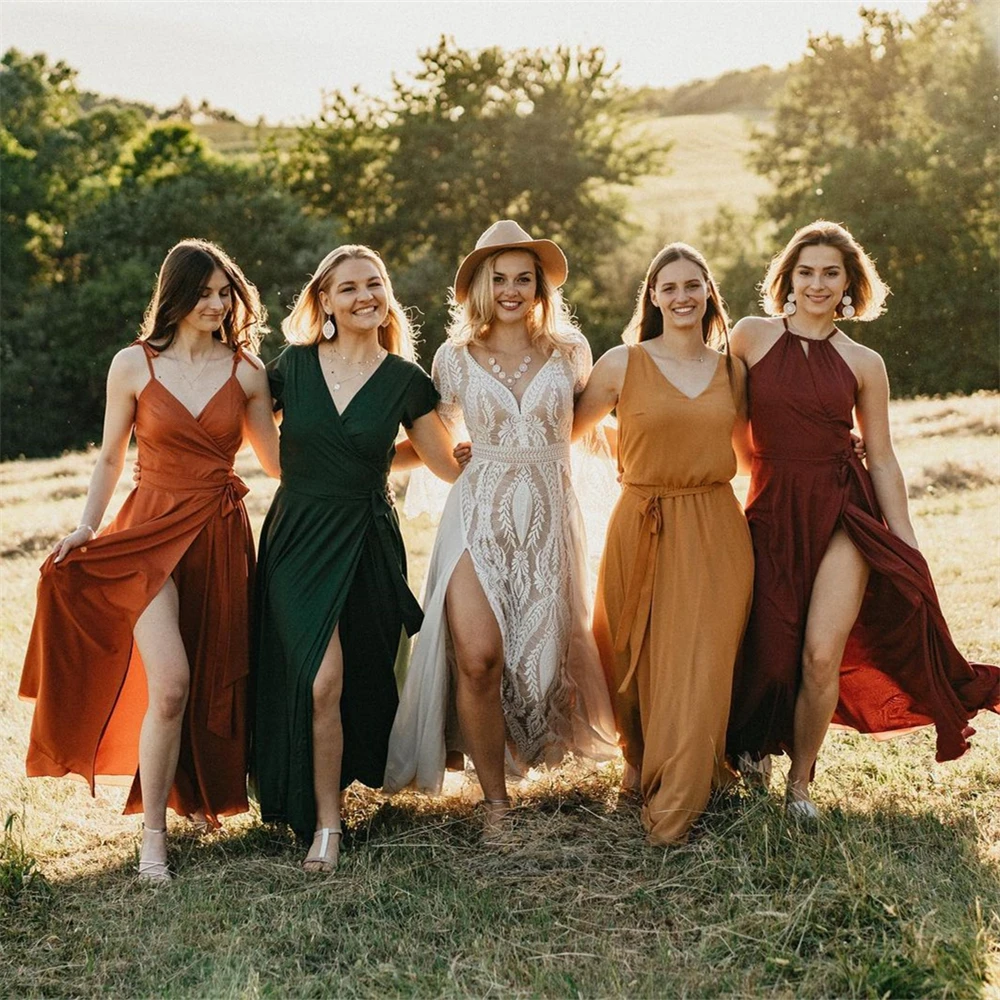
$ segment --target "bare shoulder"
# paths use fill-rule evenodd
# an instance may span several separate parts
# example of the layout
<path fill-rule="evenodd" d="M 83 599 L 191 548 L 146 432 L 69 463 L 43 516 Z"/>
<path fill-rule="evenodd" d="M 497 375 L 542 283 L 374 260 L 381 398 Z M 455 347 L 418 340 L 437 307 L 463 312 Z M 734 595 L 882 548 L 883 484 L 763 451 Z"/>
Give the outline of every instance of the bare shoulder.
<path fill-rule="evenodd" d="M 109 367 L 108 376 L 109 386 L 125 391 L 137 392 L 151 378 L 145 352 L 142 346 L 138 344 L 133 344 L 118 351 L 114 356 Z"/>
<path fill-rule="evenodd" d="M 611 348 L 599 357 L 595 365 L 595 373 L 599 368 L 607 373 L 624 372 L 628 362 L 628 345 L 622 344 Z"/>
<path fill-rule="evenodd" d="M 257 391 L 265 389 L 269 392 L 269 386 L 264 362 L 255 354 L 243 348 L 236 371 L 237 377 L 244 390 L 250 395 Z"/>
<path fill-rule="evenodd" d="M 780 319 L 765 317 L 749 316 L 741 319 L 734 326 L 730 334 L 730 344 L 733 355 L 743 361 L 748 367 L 752 367 L 773 345 L 782 334 L 784 327 Z"/>
<path fill-rule="evenodd" d="M 834 345 L 854 373 L 861 388 L 866 384 L 884 384 L 887 378 L 885 365 L 882 356 L 874 350 L 852 339 L 842 331 L 835 341 Z"/>

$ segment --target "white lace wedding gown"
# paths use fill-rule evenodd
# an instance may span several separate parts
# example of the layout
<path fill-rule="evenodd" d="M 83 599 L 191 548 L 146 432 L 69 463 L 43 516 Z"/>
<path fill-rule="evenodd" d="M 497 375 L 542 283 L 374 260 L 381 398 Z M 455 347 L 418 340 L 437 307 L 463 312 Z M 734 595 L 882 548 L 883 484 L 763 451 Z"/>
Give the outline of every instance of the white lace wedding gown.
<path fill-rule="evenodd" d="M 589 345 L 581 335 L 577 350 L 553 352 L 526 388 L 519 403 L 510 390 L 476 362 L 468 350 L 445 342 L 434 356 L 433 377 L 442 399 L 438 410 L 448 422 L 464 418 L 472 443 L 472 459 L 448 495 L 430 561 L 424 592 L 424 622 L 414 646 L 390 740 L 384 788 L 389 793 L 410 785 L 434 795 L 441 791 L 447 751 L 464 750 L 454 708 L 454 663 L 445 611 L 445 595 L 452 572 L 463 553 L 469 551 L 477 576 L 499 624 L 504 650 L 502 702 L 506 726 L 509 770 L 517 774 L 536 764 L 556 764 L 570 751 L 600 761 L 618 754 L 610 699 L 590 629 L 589 587 L 581 515 L 570 477 L 570 444 L 574 397 L 586 382 L 592 364 Z"/>

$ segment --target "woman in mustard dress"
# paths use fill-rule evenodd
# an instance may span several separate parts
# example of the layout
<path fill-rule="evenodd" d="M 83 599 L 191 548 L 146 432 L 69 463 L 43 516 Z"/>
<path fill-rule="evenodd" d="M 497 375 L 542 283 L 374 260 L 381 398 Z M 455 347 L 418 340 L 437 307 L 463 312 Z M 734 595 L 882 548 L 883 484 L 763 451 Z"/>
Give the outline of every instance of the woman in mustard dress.
<path fill-rule="evenodd" d="M 745 457 L 745 368 L 727 352 L 725 307 L 702 255 L 684 244 L 670 244 L 651 263 L 623 346 L 612 349 L 599 360 L 575 411 L 574 435 L 584 431 L 615 407 L 618 421 L 618 462 L 623 489 L 609 524 L 595 601 L 594 630 L 611 693 L 626 765 L 626 786 L 642 792 L 642 823 L 652 844 L 682 843 L 707 804 L 714 783 L 726 781 L 725 740 L 734 665 L 749 612 L 753 574 L 752 548 L 746 521 L 729 482 L 737 471 L 737 449 Z"/>

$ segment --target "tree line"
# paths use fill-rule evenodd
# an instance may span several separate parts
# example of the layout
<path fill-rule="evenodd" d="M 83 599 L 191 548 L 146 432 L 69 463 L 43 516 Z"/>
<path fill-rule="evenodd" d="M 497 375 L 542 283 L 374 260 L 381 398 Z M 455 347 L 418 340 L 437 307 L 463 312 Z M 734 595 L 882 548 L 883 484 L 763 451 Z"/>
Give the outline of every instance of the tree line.
<path fill-rule="evenodd" d="M 143 105 L 100 99 L 77 90 L 74 69 L 41 54 L 5 53 L 0 71 L 0 279 L 2 456 L 48 455 L 99 439 L 105 374 L 111 356 L 135 334 L 163 254 L 178 239 L 195 234 L 217 241 L 238 260 L 261 290 L 275 328 L 314 265 L 336 243 L 354 241 L 375 245 L 387 260 L 400 300 L 412 307 L 424 331 L 425 360 L 439 343 L 446 315 L 444 292 L 477 234 L 498 218 L 512 216 L 564 245 L 572 265 L 566 292 L 598 355 L 618 340 L 642 275 L 629 247 L 642 233 L 627 215 L 626 189 L 643 175 L 669 168 L 669 150 L 637 136 L 634 124 L 650 94 L 629 92 L 601 49 L 466 51 L 446 38 L 420 56 L 420 70 L 382 98 L 330 93 L 319 118 L 248 155 L 219 156 L 184 120 L 163 121 Z M 997 387 L 997 68 L 975 3 L 939 0 L 917 21 L 862 11 L 863 35 L 856 43 L 832 36 L 816 37 L 777 91 L 772 115 L 754 136 L 753 168 L 771 181 L 772 191 L 752 217 L 724 208 L 695 239 L 713 262 L 734 315 L 760 311 L 755 287 L 772 252 L 796 226 L 819 215 L 845 222 L 873 254 L 894 291 L 888 315 L 857 334 L 885 354 L 896 391 L 934 393 Z M 267 357 L 281 348 L 279 336 L 264 341 Z M 773 84 L 772 76 L 753 71 L 762 88 Z"/>

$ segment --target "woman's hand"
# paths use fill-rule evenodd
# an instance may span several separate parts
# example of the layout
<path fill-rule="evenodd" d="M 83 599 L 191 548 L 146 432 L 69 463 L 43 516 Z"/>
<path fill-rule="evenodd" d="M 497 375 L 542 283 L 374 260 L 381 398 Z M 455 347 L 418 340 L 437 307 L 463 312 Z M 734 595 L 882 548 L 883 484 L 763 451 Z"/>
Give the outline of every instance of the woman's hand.
<path fill-rule="evenodd" d="M 863 438 L 851 432 L 850 437 L 853 450 L 856 458 L 860 461 L 864 461 L 867 457 L 867 453 L 864 440 Z"/>
<path fill-rule="evenodd" d="M 134 487 L 138 487 L 140 485 L 141 477 L 141 467 L 140 462 L 136 460 L 132 468 L 132 472 L 133 474 L 132 479 Z"/>
<path fill-rule="evenodd" d="M 471 442 L 465 441 L 457 444 L 453 450 L 453 456 L 460 466 L 464 469 L 471 459 L 472 455 L 472 446 Z"/>
<path fill-rule="evenodd" d="M 71 551 L 84 545 L 96 536 L 94 529 L 87 525 L 80 525 L 71 533 L 63 538 L 53 549 L 55 556 L 55 563 L 61 562 Z"/>

